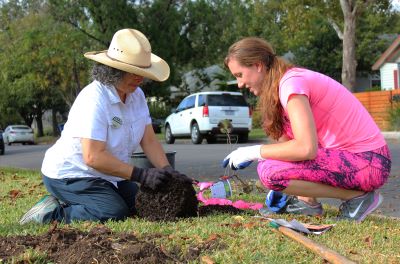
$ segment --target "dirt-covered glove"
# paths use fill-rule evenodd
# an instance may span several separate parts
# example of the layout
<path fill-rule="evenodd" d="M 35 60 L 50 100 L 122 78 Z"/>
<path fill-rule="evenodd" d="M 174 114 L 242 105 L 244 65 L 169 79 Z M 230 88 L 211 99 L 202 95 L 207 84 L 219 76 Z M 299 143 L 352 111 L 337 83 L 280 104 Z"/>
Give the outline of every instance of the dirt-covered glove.
<path fill-rule="evenodd" d="M 225 168 L 228 164 L 231 169 L 235 170 L 239 169 L 243 169 L 250 165 L 254 160 L 262 159 L 261 154 L 261 146 L 263 145 L 254 145 L 256 146 L 242 147 L 241 147 L 232 152 L 223 160 L 222 165 Z"/>
<path fill-rule="evenodd" d="M 183 182 L 190 183 L 192 183 L 190 184 L 197 182 L 194 179 L 190 178 L 184 174 L 181 173 L 173 168 L 169 165 L 166 166 L 162 168 L 173 177 Z"/>
<path fill-rule="evenodd" d="M 154 168 L 144 168 L 134 167 L 133 171 L 132 172 L 130 180 L 133 181 L 140 183 L 142 186 L 150 188 L 154 190 L 164 183 L 167 182 L 170 177 L 170 175 L 166 170 Z"/>

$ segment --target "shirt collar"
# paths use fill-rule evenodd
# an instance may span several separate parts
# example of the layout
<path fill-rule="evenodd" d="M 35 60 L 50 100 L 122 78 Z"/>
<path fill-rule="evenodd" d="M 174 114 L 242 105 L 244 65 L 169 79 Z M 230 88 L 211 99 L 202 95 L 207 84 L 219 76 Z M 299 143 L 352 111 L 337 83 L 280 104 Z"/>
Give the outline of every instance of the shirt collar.
<path fill-rule="evenodd" d="M 106 89 L 107 93 L 108 96 L 111 103 L 111 104 L 122 103 L 121 99 L 116 89 L 113 85 L 104 85 Z M 136 94 L 139 88 L 141 87 L 137 87 L 137 89 L 132 93 L 127 95 L 127 97 L 125 101 L 125 104 L 130 104 L 133 102 L 134 94 Z"/>
<path fill-rule="evenodd" d="M 105 89 L 111 103 L 112 104 L 114 104 L 122 102 L 115 87 L 111 85 L 104 85 L 106 89 Z"/>

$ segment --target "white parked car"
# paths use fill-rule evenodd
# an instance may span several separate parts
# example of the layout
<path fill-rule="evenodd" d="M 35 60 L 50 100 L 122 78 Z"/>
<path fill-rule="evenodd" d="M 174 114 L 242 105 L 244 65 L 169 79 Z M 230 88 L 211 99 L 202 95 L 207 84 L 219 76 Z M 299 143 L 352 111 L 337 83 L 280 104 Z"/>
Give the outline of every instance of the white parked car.
<path fill-rule="evenodd" d="M 166 118 L 165 125 L 165 137 L 166 143 L 171 144 L 175 143 L 175 138 L 190 138 L 194 144 L 200 144 L 205 137 L 208 143 L 212 143 L 216 141 L 216 136 L 224 135 L 220 125 L 225 120 L 231 121 L 230 134 L 237 136 L 239 142 L 247 142 L 249 133 L 252 128 L 252 112 L 243 95 L 239 92 L 231 92 L 220 91 L 216 92 L 201 92 L 190 95 L 183 99 L 174 112 Z"/>
<path fill-rule="evenodd" d="M 7 127 L 6 128 L 3 134 L 4 143 L 10 145 L 13 143 L 32 144 L 34 144 L 34 135 L 33 130 L 29 127 L 25 125 L 11 125 Z"/>

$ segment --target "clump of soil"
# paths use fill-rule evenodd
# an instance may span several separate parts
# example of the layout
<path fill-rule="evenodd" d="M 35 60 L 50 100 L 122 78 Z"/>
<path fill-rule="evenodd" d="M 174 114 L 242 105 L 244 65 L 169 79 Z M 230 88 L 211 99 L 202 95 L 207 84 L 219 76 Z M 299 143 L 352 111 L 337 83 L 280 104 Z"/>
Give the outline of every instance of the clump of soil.
<path fill-rule="evenodd" d="M 168 255 L 160 248 L 151 243 L 137 239 L 133 234 L 128 233 L 118 234 L 113 234 L 107 227 L 101 226 L 91 230 L 90 232 L 84 232 L 79 230 L 68 228 L 59 229 L 55 228 L 44 234 L 37 236 L 26 236 L 2 237 L 0 241 L 0 260 L 6 263 L 10 262 L 21 263 L 34 263 L 39 258 L 44 259 L 48 262 L 61 263 L 160 263 L 168 263 L 175 262 L 176 259 L 168 253 Z M 12 261 L 12 257 L 20 256 L 30 248 L 38 252 L 47 252 L 45 256 L 39 256 L 29 255 L 25 253 L 23 259 L 18 262 Z"/>
<path fill-rule="evenodd" d="M 184 182 L 176 178 L 173 178 L 159 189 L 155 190 L 141 186 L 136 196 L 135 206 L 137 211 L 138 216 L 151 221 L 174 221 L 180 218 L 198 216 L 198 201 L 196 196 L 196 192 L 192 184 Z"/>

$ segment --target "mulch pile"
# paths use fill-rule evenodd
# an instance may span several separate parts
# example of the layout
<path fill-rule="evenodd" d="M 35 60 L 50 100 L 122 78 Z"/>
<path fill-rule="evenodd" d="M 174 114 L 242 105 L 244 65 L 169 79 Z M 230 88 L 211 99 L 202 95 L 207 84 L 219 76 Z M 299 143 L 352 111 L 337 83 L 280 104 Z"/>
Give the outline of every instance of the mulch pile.
<path fill-rule="evenodd" d="M 0 263 L 44 263 L 48 262 L 69 264 L 70 263 L 185 263 L 198 259 L 202 252 L 223 248 L 223 243 L 217 240 L 213 240 L 201 245 L 194 245 L 189 248 L 187 253 L 182 254 L 178 248 L 175 252 L 168 252 L 161 246 L 154 244 L 151 237 L 143 237 L 139 239 L 132 233 L 114 233 L 106 227 L 100 224 L 88 232 L 67 227 L 59 228 L 55 222 L 47 233 L 36 236 L 29 235 L 25 236 L 0 237 Z M 151 221 L 175 221 L 181 218 L 200 217 L 222 213 L 239 214 L 243 211 L 230 206 L 199 206 L 196 196 L 196 192 L 191 184 L 186 184 L 174 179 L 165 187 L 157 192 L 142 187 L 137 194 L 136 205 L 138 216 Z M 43 256 L 32 254 L 27 254 L 29 248 L 39 252 L 48 252 Z"/>

